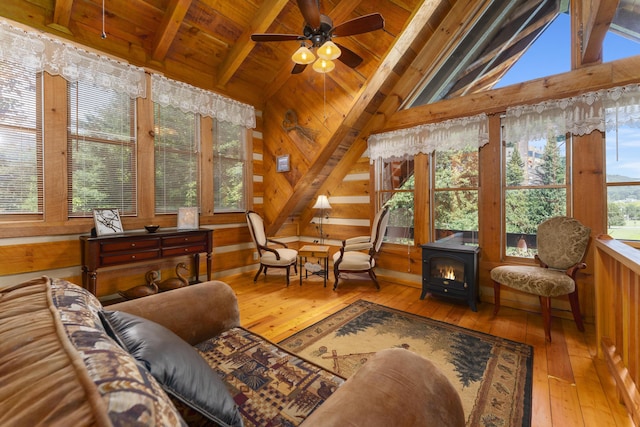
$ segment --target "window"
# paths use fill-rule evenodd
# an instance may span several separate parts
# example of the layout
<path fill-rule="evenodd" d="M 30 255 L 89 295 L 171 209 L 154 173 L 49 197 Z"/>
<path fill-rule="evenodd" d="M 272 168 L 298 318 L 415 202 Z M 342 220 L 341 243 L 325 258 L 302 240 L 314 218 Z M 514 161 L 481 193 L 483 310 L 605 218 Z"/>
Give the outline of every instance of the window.
<path fill-rule="evenodd" d="M 42 76 L 19 64 L 8 62 L 0 62 L 0 143 L 0 200 L 0 214 L 43 214 L 43 173 L 42 112 L 41 106 L 42 92 Z"/>
<path fill-rule="evenodd" d="M 136 139 L 135 102 L 128 95 L 84 82 L 68 83 L 69 111 L 68 131 L 69 217 L 91 216 L 93 208 L 118 208 L 121 215 L 133 215 L 137 214 L 136 159 Z"/>
<path fill-rule="evenodd" d="M 616 239 L 629 240 L 640 240 L 640 129 L 637 125 L 625 124 L 606 132 L 606 171 L 608 222 L 608 234 Z"/>
<path fill-rule="evenodd" d="M 379 207 L 386 205 L 390 208 L 388 225 L 384 241 L 389 243 L 408 244 L 413 244 L 414 236 L 414 160 L 379 160 L 376 163 L 377 177 L 379 181 L 376 185 Z"/>
<path fill-rule="evenodd" d="M 215 120 L 213 146 L 214 188 L 214 212 L 237 212 L 246 210 L 245 192 L 247 171 L 246 166 L 246 128 L 224 121 Z"/>
<path fill-rule="evenodd" d="M 154 103 L 155 141 L 155 208 L 157 214 L 176 214 L 179 207 L 199 207 L 199 193 L 200 125 L 199 116 L 193 113 L 180 111 L 177 107 L 165 106 Z"/>
<path fill-rule="evenodd" d="M 545 139 L 532 140 L 506 141 L 504 145 L 503 166 L 504 211 L 506 255 L 532 258 L 536 253 L 536 238 L 537 226 L 545 220 L 554 216 L 566 215 L 568 211 L 568 188 L 569 142 L 564 135 L 550 136 Z"/>
<path fill-rule="evenodd" d="M 478 220 L 478 189 L 479 175 L 478 170 L 479 153 L 477 147 L 473 148 L 470 147 L 462 150 L 435 151 L 433 155 L 434 173 L 433 211 L 434 225 L 434 240 L 439 240 L 456 236 L 461 242 L 477 244 Z"/>

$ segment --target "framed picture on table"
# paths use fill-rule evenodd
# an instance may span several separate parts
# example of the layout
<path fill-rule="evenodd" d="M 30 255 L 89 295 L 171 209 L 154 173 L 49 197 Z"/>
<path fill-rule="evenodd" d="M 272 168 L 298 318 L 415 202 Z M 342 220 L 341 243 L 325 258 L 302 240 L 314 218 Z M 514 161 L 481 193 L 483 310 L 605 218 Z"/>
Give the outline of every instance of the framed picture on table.
<path fill-rule="evenodd" d="M 109 208 L 105 209 L 94 209 L 93 212 L 96 236 L 102 236 L 110 234 L 115 234 L 124 232 L 124 231 L 119 214 L 119 210 L 114 208 Z"/>
<path fill-rule="evenodd" d="M 197 207 L 182 207 L 178 209 L 177 224 L 177 230 L 194 230 L 199 228 L 199 215 Z"/>

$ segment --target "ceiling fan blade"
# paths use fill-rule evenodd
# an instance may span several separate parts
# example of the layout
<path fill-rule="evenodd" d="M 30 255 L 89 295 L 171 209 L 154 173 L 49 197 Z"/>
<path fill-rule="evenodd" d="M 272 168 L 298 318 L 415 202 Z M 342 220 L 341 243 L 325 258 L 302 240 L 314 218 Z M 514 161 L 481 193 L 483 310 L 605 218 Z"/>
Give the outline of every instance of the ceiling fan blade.
<path fill-rule="evenodd" d="M 320 28 L 321 21 L 319 8 L 316 0 L 297 0 L 297 3 L 300 10 L 304 19 L 305 19 L 305 23 L 315 30 Z"/>
<path fill-rule="evenodd" d="M 363 60 L 359 55 L 347 48 L 341 45 L 336 43 L 341 51 L 341 55 L 337 58 L 346 65 L 352 68 L 354 68 L 361 64 Z"/>
<path fill-rule="evenodd" d="M 341 37 L 355 35 L 364 33 L 384 28 L 384 18 L 378 13 L 374 13 L 372 14 L 366 15 L 347 21 L 336 26 L 331 31 L 331 35 L 335 37 Z"/>
<path fill-rule="evenodd" d="M 282 41 L 301 40 L 305 38 L 298 35 L 288 34 L 266 33 L 251 34 L 251 40 L 255 42 L 277 42 Z"/>
<path fill-rule="evenodd" d="M 298 74 L 303 72 L 307 66 L 307 64 L 298 64 L 296 63 L 293 68 L 291 72 L 291 74 Z"/>

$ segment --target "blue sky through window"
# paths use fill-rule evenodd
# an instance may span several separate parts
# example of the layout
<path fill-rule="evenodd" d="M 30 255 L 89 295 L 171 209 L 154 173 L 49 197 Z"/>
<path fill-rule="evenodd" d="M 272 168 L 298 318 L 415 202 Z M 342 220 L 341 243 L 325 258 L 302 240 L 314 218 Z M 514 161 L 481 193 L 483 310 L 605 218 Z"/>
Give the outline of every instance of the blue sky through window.
<path fill-rule="evenodd" d="M 495 88 L 506 86 L 570 71 L 571 67 L 570 36 L 570 18 L 568 14 L 560 14 L 498 83 Z M 640 55 L 640 44 L 610 32 L 605 37 L 603 49 L 603 62 L 608 62 L 630 56 Z"/>

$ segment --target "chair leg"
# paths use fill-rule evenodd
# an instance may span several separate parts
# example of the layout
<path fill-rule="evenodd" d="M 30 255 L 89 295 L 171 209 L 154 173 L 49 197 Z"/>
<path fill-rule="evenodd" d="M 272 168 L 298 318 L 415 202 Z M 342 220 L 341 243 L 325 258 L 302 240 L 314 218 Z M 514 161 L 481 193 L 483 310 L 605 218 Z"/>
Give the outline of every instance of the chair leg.
<path fill-rule="evenodd" d="M 257 280 L 257 279 L 261 273 L 263 269 L 264 266 L 261 263 L 258 271 L 254 278 L 254 284 Z M 266 271 L 265 269 L 265 273 L 266 275 Z"/>
<path fill-rule="evenodd" d="M 286 283 L 287 287 L 289 286 L 290 282 L 290 265 L 286 267 Z"/>
<path fill-rule="evenodd" d="M 377 289 L 380 290 L 380 286 L 378 282 L 377 277 L 374 272 L 373 269 L 369 269 L 371 270 L 368 270 L 369 275 L 373 281 Z"/>
<path fill-rule="evenodd" d="M 334 292 L 338 287 L 339 274 L 339 270 L 337 265 L 334 265 L 334 273 L 335 281 L 333 287 Z"/>
<path fill-rule="evenodd" d="M 572 311 L 573 316 L 579 331 L 585 331 L 584 326 L 580 310 L 578 292 L 577 285 L 576 288 L 573 292 L 568 295 Z"/>
<path fill-rule="evenodd" d="M 540 301 L 542 310 L 543 323 L 545 332 L 545 337 L 548 342 L 551 342 L 551 297 L 546 297 L 541 296 L 539 297 Z"/>
<path fill-rule="evenodd" d="M 498 314 L 500 307 L 500 290 L 501 286 L 499 282 L 494 281 L 494 313 L 493 311 L 494 317 Z"/>

